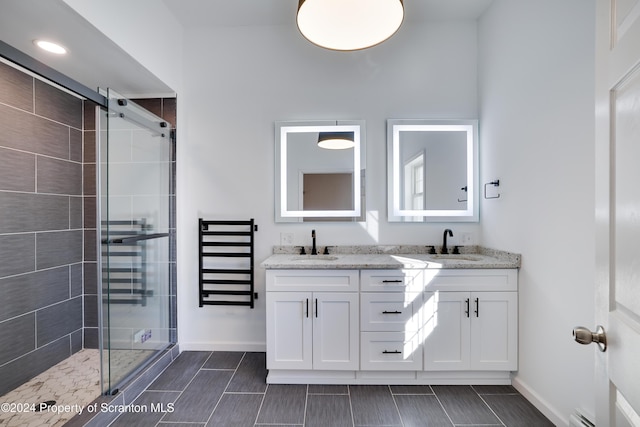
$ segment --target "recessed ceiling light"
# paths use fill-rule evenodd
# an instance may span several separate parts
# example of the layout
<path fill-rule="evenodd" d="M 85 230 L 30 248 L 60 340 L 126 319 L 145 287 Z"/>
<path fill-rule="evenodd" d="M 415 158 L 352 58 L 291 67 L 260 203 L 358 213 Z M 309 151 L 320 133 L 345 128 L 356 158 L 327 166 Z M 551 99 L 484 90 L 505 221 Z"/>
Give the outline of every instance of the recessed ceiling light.
<path fill-rule="evenodd" d="M 60 55 L 67 54 L 67 49 L 60 45 L 56 43 L 50 41 L 42 40 L 33 40 L 34 44 L 40 48 L 48 52 Z"/>

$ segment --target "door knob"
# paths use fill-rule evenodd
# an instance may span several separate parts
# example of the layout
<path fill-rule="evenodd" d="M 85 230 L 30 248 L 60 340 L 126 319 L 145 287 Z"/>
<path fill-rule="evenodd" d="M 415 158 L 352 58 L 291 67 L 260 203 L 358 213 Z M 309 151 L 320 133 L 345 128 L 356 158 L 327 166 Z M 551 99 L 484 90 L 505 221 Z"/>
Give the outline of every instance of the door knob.
<path fill-rule="evenodd" d="M 573 330 L 573 334 L 575 341 L 579 343 L 584 345 L 589 344 L 593 342 L 597 343 L 599 348 L 602 352 L 606 351 L 607 345 L 605 330 L 602 326 L 598 325 L 595 333 L 584 327 L 575 327 Z"/>

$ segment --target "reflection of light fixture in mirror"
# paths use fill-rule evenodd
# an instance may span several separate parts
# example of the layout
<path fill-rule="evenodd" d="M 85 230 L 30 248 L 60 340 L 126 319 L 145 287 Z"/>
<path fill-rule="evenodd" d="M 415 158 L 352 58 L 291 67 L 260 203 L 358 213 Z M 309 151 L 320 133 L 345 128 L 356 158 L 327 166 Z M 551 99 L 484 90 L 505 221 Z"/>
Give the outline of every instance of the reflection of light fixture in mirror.
<path fill-rule="evenodd" d="M 325 149 L 347 149 L 355 147 L 354 136 L 354 132 L 320 132 L 318 139 L 318 146 Z"/>
<path fill-rule="evenodd" d="M 343 51 L 359 50 L 371 47 L 381 43 L 391 37 L 399 28 L 404 18 L 403 0 L 299 0 L 297 19 L 298 28 L 304 37 L 314 44 L 327 49 Z"/>
<path fill-rule="evenodd" d="M 56 43 L 50 41 L 42 40 L 34 40 L 33 43 L 40 48 L 48 52 L 60 55 L 67 54 L 67 49 L 60 45 Z"/>
<path fill-rule="evenodd" d="M 333 218 L 339 221 L 363 221 L 364 203 L 365 156 L 365 122 L 361 120 L 342 120 L 338 122 L 325 120 L 321 121 L 297 122 L 276 122 L 275 134 L 276 142 L 275 164 L 276 174 L 275 192 L 276 222 L 299 222 L 321 218 Z M 338 173 L 352 174 L 352 185 L 335 193 L 346 194 L 347 190 L 352 196 L 351 208 L 326 205 L 322 208 L 311 208 L 307 210 L 304 206 L 304 174 Z M 319 150 L 317 143 L 319 134 L 325 132 L 353 132 L 354 148 L 347 150 Z"/>

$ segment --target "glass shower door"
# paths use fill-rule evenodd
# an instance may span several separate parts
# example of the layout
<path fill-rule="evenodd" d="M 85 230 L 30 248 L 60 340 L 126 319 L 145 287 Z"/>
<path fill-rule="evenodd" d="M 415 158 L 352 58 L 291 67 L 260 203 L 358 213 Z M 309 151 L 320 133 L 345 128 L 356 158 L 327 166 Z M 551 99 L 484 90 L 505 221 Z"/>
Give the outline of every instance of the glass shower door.
<path fill-rule="evenodd" d="M 121 383 L 137 372 L 151 358 L 170 344 L 170 278 L 169 256 L 171 163 L 170 158 L 171 125 L 109 89 L 106 93 L 109 103 L 108 111 L 101 111 L 99 139 L 100 219 L 102 299 L 101 311 L 102 347 L 102 375 L 103 393 L 113 393 Z"/>

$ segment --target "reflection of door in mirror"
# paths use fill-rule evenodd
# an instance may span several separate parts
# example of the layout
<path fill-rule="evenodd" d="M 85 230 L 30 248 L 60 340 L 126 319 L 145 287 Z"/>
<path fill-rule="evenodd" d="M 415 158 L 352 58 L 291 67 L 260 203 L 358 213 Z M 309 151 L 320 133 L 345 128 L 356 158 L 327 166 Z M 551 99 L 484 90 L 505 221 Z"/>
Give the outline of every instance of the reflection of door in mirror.
<path fill-rule="evenodd" d="M 429 132 L 419 131 L 402 131 L 400 153 L 402 159 L 404 179 L 401 181 L 404 186 L 404 196 L 401 209 L 412 210 L 466 210 L 466 197 L 461 196 L 461 189 L 467 185 L 467 133 L 463 131 L 433 131 Z"/>
<path fill-rule="evenodd" d="M 303 182 L 302 186 L 303 190 L 302 198 L 303 204 L 303 210 L 307 211 L 320 210 L 354 210 L 353 173 L 348 173 L 306 173 L 302 174 L 302 178 Z M 344 221 L 344 218 L 320 217 L 305 217 L 303 221 Z"/>
<path fill-rule="evenodd" d="M 425 154 L 423 150 L 417 154 L 404 162 L 404 170 L 403 193 L 404 197 L 402 201 L 404 209 L 415 210 L 421 210 L 425 209 L 424 185 L 424 175 L 425 171 L 424 164 Z M 423 217 L 417 217 L 412 220 L 419 220 Z"/>
<path fill-rule="evenodd" d="M 477 182 L 478 181 L 477 120 L 442 119 L 389 119 L 387 128 L 388 190 L 388 205 L 389 221 L 394 222 L 452 221 L 461 222 L 472 222 L 478 220 Z"/>

